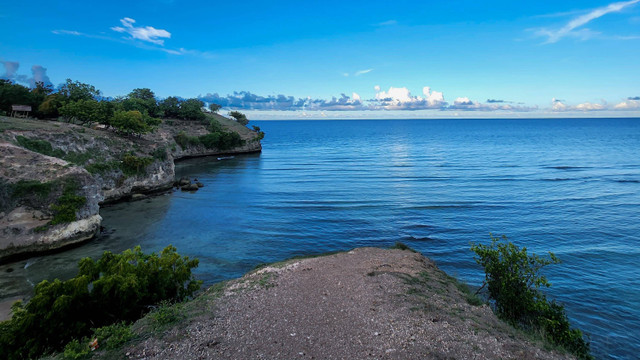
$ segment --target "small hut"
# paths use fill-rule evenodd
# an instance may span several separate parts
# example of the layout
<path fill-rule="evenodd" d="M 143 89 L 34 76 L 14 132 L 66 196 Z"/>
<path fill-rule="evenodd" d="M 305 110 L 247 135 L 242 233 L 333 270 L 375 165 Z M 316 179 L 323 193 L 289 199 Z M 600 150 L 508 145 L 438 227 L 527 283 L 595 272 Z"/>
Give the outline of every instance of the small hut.
<path fill-rule="evenodd" d="M 12 111 L 11 116 L 13 117 L 24 118 L 28 117 L 29 114 L 32 110 L 31 106 L 27 105 L 12 105 Z"/>

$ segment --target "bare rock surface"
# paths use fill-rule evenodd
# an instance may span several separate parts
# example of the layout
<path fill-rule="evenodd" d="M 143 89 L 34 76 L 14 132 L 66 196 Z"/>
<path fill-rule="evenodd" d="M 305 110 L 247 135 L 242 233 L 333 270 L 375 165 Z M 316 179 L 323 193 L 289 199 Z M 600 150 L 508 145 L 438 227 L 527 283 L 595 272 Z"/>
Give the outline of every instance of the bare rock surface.
<path fill-rule="evenodd" d="M 80 167 L 72 166 L 64 160 L 30 151 L 10 143 L 0 142 L 0 184 L 14 184 L 20 181 L 36 181 L 42 183 L 57 181 L 56 185 L 51 185 L 50 193 L 42 196 L 24 194 L 37 200 L 25 205 L 4 193 L 0 195 L 0 258 L 22 253 L 50 250 L 90 239 L 99 231 L 101 220 L 98 203 L 102 200 L 97 184 L 88 172 Z M 51 220 L 49 208 L 62 193 L 65 183 L 73 182 L 78 186 L 77 193 L 86 198 L 86 203 L 77 211 L 78 221 L 52 226 L 45 231 L 37 231 L 38 228 L 44 226 Z"/>
<path fill-rule="evenodd" d="M 223 288 L 210 289 L 187 305 L 192 310 L 188 318 L 167 330 L 152 335 L 122 351 L 122 355 L 131 358 L 156 359 L 562 359 L 571 357 L 544 350 L 498 319 L 487 305 L 478 306 L 470 305 L 451 277 L 439 270 L 431 260 L 411 251 L 361 248 L 347 252 L 321 257 L 287 261 L 252 272 L 239 279 L 226 283 Z M 138 331 L 144 333 L 147 326 L 143 318 L 136 326 Z"/>

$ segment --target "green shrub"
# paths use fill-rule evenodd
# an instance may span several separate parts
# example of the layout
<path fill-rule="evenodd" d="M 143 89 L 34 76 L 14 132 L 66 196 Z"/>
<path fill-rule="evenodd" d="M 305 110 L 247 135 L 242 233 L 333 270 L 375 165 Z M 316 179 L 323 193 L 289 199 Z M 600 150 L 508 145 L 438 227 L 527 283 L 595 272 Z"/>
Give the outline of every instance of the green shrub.
<path fill-rule="evenodd" d="M 553 301 L 549 302 L 544 294 L 540 291 L 541 287 L 551 286 L 544 275 L 540 275 L 540 270 L 547 265 L 556 264 L 561 261 L 551 252 L 548 258 L 543 258 L 534 254 L 528 255 L 526 247 L 520 248 L 507 240 L 505 236 L 498 238 L 491 236 L 491 245 L 473 244 L 470 249 L 476 253 L 475 261 L 485 269 L 485 280 L 483 287 L 488 285 L 489 296 L 494 302 L 494 308 L 498 316 L 515 326 L 535 333 L 539 333 L 552 344 L 563 347 L 581 359 L 592 359 L 589 343 L 585 341 L 580 330 L 571 328 L 563 306 Z"/>
<path fill-rule="evenodd" d="M 17 136 L 16 139 L 19 145 L 29 150 L 40 153 L 45 155 L 50 156 L 61 158 L 65 155 L 64 151 L 57 149 L 54 150 L 52 146 L 48 141 L 35 139 L 30 139 L 23 136 Z"/>
<path fill-rule="evenodd" d="M 77 218 L 76 214 L 86 202 L 86 197 L 77 195 L 76 196 L 77 186 L 74 182 L 70 182 L 66 185 L 63 193 L 51 207 L 53 211 L 53 218 L 49 223 L 49 225 L 54 225 L 62 223 L 67 223 L 75 221 Z"/>
<path fill-rule="evenodd" d="M 72 163 L 76 165 L 83 165 L 91 159 L 95 157 L 96 155 L 94 151 L 88 151 L 84 152 L 70 152 L 63 156 L 62 158 L 66 161 Z"/>
<path fill-rule="evenodd" d="M 392 246 L 391 245 L 390 249 L 396 249 L 406 251 L 410 251 L 416 253 L 418 252 L 407 245 L 401 242 L 397 242 Z"/>
<path fill-rule="evenodd" d="M 120 168 L 119 162 L 115 161 L 110 161 L 112 162 L 99 162 L 86 165 L 85 164 L 85 168 L 89 173 L 94 174 L 103 174 L 109 171 Z"/>
<path fill-rule="evenodd" d="M 259 126 L 254 126 L 256 125 L 252 126 L 254 132 L 258 133 L 257 134 L 256 138 L 253 140 L 258 141 L 259 141 L 263 139 L 265 137 L 265 133 L 262 131 L 261 130 Z"/>
<path fill-rule="evenodd" d="M 121 322 L 102 327 L 93 330 L 93 335 L 88 339 L 97 339 L 100 348 L 109 349 L 117 349 L 135 337 L 130 325 L 125 322 Z"/>
<path fill-rule="evenodd" d="M 200 145 L 200 141 L 198 137 L 188 136 L 183 130 L 176 135 L 175 134 L 174 139 L 179 146 L 183 149 Z"/>
<path fill-rule="evenodd" d="M 64 347 L 63 354 L 63 360 L 79 360 L 88 358 L 91 354 L 91 350 L 87 338 L 84 338 L 80 340 L 75 339 L 70 342 Z"/>
<path fill-rule="evenodd" d="M 183 306 L 179 303 L 177 304 L 173 304 L 168 301 L 164 301 L 159 304 L 159 306 L 149 314 L 149 318 L 153 321 L 153 327 L 157 330 L 162 328 L 168 325 L 176 322 L 184 318 L 182 310 Z"/>
<path fill-rule="evenodd" d="M 129 111 L 115 111 L 109 121 L 110 124 L 120 132 L 127 135 L 139 134 L 143 134 L 151 131 L 151 127 L 145 121 L 145 117 L 140 111 L 134 110 Z"/>
<path fill-rule="evenodd" d="M 36 196 L 42 198 L 47 198 L 52 190 L 52 183 L 50 182 L 41 183 L 41 182 L 34 180 L 20 180 L 20 181 L 12 185 L 12 198 L 18 198 L 28 196 Z"/>
<path fill-rule="evenodd" d="M 243 145 L 244 143 L 239 134 L 235 132 L 229 132 L 219 131 L 198 137 L 200 143 L 201 143 L 208 149 L 213 149 L 226 150 L 231 149 L 235 147 Z"/>
<path fill-rule="evenodd" d="M 153 158 L 163 161 L 167 159 L 167 153 L 166 148 L 162 147 L 157 147 L 152 153 Z"/>
<path fill-rule="evenodd" d="M 153 158 L 149 157 L 140 157 L 133 155 L 125 155 L 122 160 L 120 167 L 124 174 L 128 176 L 141 175 L 146 174 L 146 167 L 153 162 Z"/>
<path fill-rule="evenodd" d="M 210 119 L 207 128 L 207 130 L 212 133 L 216 132 L 223 131 L 223 127 L 220 122 L 214 119 Z"/>
<path fill-rule="evenodd" d="M 91 329 L 101 327 L 123 321 L 129 322 L 138 319 L 153 305 L 165 300 L 173 302 L 182 301 L 199 289 L 201 282 L 194 279 L 190 271 L 198 265 L 198 260 L 180 256 L 174 246 L 168 246 L 159 254 L 144 255 L 139 247 L 116 254 L 106 251 L 98 261 L 86 258 L 79 261 L 79 275 L 69 280 L 43 281 L 36 286 L 34 295 L 27 304 L 18 302 L 12 306 L 13 314 L 12 319 L 0 323 L 0 359 L 36 358 L 43 354 L 61 350 L 73 339 L 78 339 L 91 334 Z M 103 335 L 117 343 L 127 341 L 130 335 L 126 329 L 116 326 L 110 329 L 96 330 L 95 335 Z M 86 342 L 77 340 L 66 346 L 65 355 L 83 357 Z"/>
<path fill-rule="evenodd" d="M 236 121 L 242 125 L 246 126 L 249 122 L 249 121 L 245 114 L 242 113 L 237 111 L 232 111 L 227 114 L 236 120 Z"/>

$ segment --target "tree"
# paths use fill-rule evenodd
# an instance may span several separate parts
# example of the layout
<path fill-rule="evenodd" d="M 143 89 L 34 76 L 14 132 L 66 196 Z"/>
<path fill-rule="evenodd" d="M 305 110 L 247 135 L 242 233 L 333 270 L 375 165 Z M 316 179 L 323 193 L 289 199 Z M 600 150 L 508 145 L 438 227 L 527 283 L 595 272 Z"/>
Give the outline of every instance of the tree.
<path fill-rule="evenodd" d="M 59 108 L 59 113 L 70 122 L 74 121 L 78 121 L 82 124 L 94 122 L 98 122 L 105 123 L 108 119 L 109 114 L 106 112 L 106 108 L 100 105 L 101 102 L 92 99 L 82 100 L 68 102 Z"/>
<path fill-rule="evenodd" d="M 136 88 L 131 91 L 128 96 L 130 98 L 135 98 L 145 100 L 151 100 L 155 101 L 155 94 L 148 88 Z"/>
<path fill-rule="evenodd" d="M 16 104 L 23 105 L 32 105 L 32 94 L 28 88 L 19 84 L 15 84 L 8 80 L 4 80 L 0 79 L 0 111 L 4 111 L 6 114 L 10 114 L 12 110 L 12 105 Z"/>
<path fill-rule="evenodd" d="M 204 103 L 200 100 L 196 99 L 189 99 L 181 102 L 180 106 L 179 117 L 188 120 L 202 120 L 206 118 L 205 114 L 203 113 L 202 108 L 204 107 Z"/>
<path fill-rule="evenodd" d="M 45 97 L 44 101 L 39 105 L 38 110 L 39 116 L 43 118 L 57 118 L 59 115 L 59 110 L 64 104 L 64 97 L 59 94 L 55 93 L 49 95 Z"/>
<path fill-rule="evenodd" d="M 553 344 L 563 347 L 582 359 L 591 359 L 589 343 L 585 341 L 580 330 L 571 328 L 563 306 L 553 301 L 549 302 L 544 294 L 540 291 L 540 287 L 549 287 L 551 283 L 539 272 L 546 266 L 559 263 L 559 259 L 551 251 L 548 258 L 540 257 L 534 254 L 528 255 L 526 247 L 520 248 L 507 240 L 505 236 L 498 238 L 491 236 L 491 245 L 472 244 L 471 250 L 476 253 L 475 261 L 485 269 L 485 280 L 481 289 L 488 285 L 489 297 L 495 301 L 494 306 L 497 315 L 515 326 L 538 333 L 542 333 Z"/>
<path fill-rule="evenodd" d="M 115 111 L 110 121 L 110 124 L 119 131 L 123 133 L 128 135 L 135 134 L 141 134 L 149 132 L 151 129 L 149 125 L 144 121 L 143 114 L 138 111 Z"/>
<path fill-rule="evenodd" d="M 249 121 L 246 116 L 242 113 L 237 111 L 231 111 L 229 114 L 229 116 L 233 117 L 237 122 L 245 126 L 249 123 Z"/>
<path fill-rule="evenodd" d="M 160 102 L 159 107 L 162 112 L 163 112 L 165 117 L 171 118 L 175 118 L 179 116 L 180 112 L 180 105 L 181 101 L 176 97 L 169 97 Z"/>
<path fill-rule="evenodd" d="M 210 112 L 216 113 L 221 109 L 221 105 L 213 103 L 209 104 L 209 106 Z"/>
<path fill-rule="evenodd" d="M 78 81 L 72 81 L 71 79 L 67 79 L 65 83 L 59 88 L 58 93 L 62 95 L 69 101 L 87 100 L 91 100 L 95 99 L 100 96 L 101 92 L 93 86 L 89 84 L 82 83 Z"/>
<path fill-rule="evenodd" d="M 147 114 L 152 117 L 162 116 L 161 111 L 156 100 L 155 95 L 150 89 L 146 88 L 138 88 L 133 90 L 129 94 L 127 99 L 123 102 L 124 110 L 137 110 Z"/>

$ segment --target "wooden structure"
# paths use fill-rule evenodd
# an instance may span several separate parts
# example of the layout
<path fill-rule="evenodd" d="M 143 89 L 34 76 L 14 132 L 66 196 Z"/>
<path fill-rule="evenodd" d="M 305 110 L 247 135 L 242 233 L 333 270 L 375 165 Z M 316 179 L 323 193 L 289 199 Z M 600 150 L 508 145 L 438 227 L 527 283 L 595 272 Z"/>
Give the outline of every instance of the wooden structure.
<path fill-rule="evenodd" d="M 13 117 L 26 118 L 32 110 L 31 106 L 27 105 L 12 105 L 12 109 L 11 116 Z"/>

